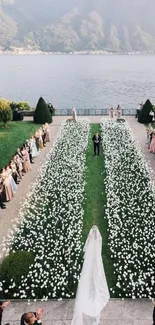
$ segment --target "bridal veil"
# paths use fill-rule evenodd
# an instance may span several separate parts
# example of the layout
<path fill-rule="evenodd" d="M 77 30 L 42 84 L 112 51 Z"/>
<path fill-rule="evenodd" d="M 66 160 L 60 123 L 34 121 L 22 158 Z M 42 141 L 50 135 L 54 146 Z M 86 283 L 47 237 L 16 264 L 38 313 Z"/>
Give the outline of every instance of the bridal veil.
<path fill-rule="evenodd" d="M 100 314 L 103 308 L 107 303 L 110 297 L 106 279 L 102 261 L 101 251 L 102 249 L 102 238 L 98 229 L 96 226 L 93 226 L 88 235 L 85 245 L 84 250 L 85 252 L 84 257 L 84 261 L 80 278 L 76 297 L 73 317 L 71 325 L 99 325 Z"/>

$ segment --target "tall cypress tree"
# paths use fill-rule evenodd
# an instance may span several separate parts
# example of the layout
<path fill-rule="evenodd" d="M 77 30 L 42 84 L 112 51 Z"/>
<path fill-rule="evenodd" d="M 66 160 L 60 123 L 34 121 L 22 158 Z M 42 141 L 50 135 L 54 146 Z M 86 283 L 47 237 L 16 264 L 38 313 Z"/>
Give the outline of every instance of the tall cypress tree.
<path fill-rule="evenodd" d="M 150 116 L 150 112 L 151 112 L 153 106 L 149 99 L 148 99 L 143 106 L 143 107 L 140 112 L 138 118 L 138 122 L 141 123 L 150 123 L 152 120 L 152 116 Z"/>
<path fill-rule="evenodd" d="M 52 116 L 50 112 L 46 103 L 42 97 L 41 96 L 37 104 L 34 114 L 34 122 L 37 123 L 42 124 L 47 123 L 51 123 L 52 121 Z"/>

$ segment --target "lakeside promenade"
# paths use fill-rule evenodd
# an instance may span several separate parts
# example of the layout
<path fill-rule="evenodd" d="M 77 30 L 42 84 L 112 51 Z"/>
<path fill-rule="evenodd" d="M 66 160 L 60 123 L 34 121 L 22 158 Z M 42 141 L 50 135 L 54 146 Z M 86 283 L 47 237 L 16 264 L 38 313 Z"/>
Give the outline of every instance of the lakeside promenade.
<path fill-rule="evenodd" d="M 152 305 L 150 299 L 138 299 L 134 300 L 128 299 L 123 300 L 117 299 L 111 299 L 102 312 L 100 325 L 152 325 Z M 32 302 L 28 305 L 27 301 L 13 301 L 10 305 L 4 312 L 3 324 L 8 322 L 12 325 L 20 325 L 20 318 L 23 313 L 27 311 L 34 311 L 39 307 L 45 308 L 45 313 L 43 319 L 43 325 L 70 325 L 73 313 L 74 304 L 74 300 L 67 300 L 63 301 Z M 1 222 L 0 233 L 0 243 L 2 242 L 2 238 L 6 236 L 8 229 L 12 227 L 11 220 L 18 216 L 19 210 L 22 202 L 27 192 L 29 187 L 35 180 L 38 173 L 38 169 L 44 162 L 47 154 L 51 148 L 58 133 L 60 128 L 61 122 L 69 116 L 54 116 L 53 122 L 50 126 L 51 141 L 41 152 L 39 156 L 35 159 L 35 163 L 32 167 L 32 171 L 25 174 L 23 179 L 18 186 L 17 192 L 14 198 L 7 205 L 6 210 L 0 210 L 0 218 Z M 153 174 L 155 177 L 155 156 L 148 151 L 146 143 L 146 131 L 144 125 L 138 123 L 134 117 L 126 117 L 126 119 L 130 125 L 136 138 L 147 161 L 153 170 Z M 82 119 L 86 119 L 90 121 L 90 123 L 100 123 L 101 117 L 99 116 L 94 116 L 84 117 L 83 115 Z"/>

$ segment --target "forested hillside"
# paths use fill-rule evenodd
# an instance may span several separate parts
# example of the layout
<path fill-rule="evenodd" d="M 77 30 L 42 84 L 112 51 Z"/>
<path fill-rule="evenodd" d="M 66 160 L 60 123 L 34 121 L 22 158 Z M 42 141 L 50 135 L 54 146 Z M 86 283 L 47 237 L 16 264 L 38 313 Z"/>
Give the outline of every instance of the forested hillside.
<path fill-rule="evenodd" d="M 129 51 L 155 51 L 155 0 L 136 0 L 132 1 L 126 0 L 67 0 L 63 2 L 62 0 L 0 0 L 0 47 L 7 50 L 10 46 L 23 47 L 31 46 L 34 49 L 40 49 L 44 51 L 63 51 L 86 50 L 104 50 L 116 52 Z"/>

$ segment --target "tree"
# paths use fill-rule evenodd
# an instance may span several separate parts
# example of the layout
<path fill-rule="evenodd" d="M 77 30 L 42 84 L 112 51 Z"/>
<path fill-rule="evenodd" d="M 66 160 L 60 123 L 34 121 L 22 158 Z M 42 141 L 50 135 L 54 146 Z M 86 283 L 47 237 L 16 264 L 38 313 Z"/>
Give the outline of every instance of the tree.
<path fill-rule="evenodd" d="M 41 96 L 36 107 L 36 109 L 34 113 L 34 122 L 37 123 L 42 124 L 47 123 L 51 123 L 52 121 L 52 116 L 50 112 L 49 111 L 48 107 L 46 103 L 42 97 Z"/>
<path fill-rule="evenodd" d="M 143 106 L 140 112 L 139 113 L 138 118 L 138 122 L 141 123 L 150 123 L 152 120 L 152 115 L 151 117 L 150 113 L 152 110 L 153 105 L 152 104 L 149 99 L 148 99 Z"/>
<path fill-rule="evenodd" d="M 13 116 L 12 111 L 10 105 L 10 104 L 7 100 L 3 99 L 0 99 L 0 122 L 1 120 L 4 124 L 4 126 L 7 126 L 7 123 L 12 120 Z"/>

